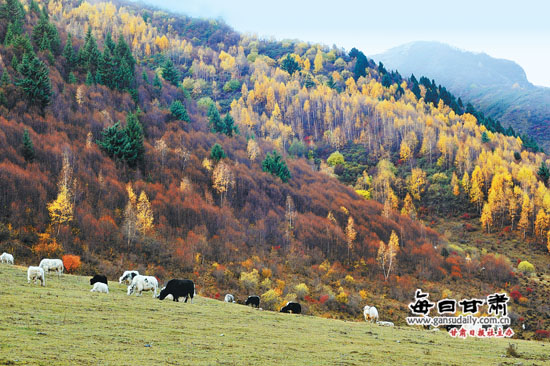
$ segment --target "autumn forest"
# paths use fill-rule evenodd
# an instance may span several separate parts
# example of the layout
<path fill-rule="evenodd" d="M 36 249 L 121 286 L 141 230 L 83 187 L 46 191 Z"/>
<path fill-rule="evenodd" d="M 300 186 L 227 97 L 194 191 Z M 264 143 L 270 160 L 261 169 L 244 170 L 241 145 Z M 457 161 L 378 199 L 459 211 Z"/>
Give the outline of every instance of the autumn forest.
<path fill-rule="evenodd" d="M 104 273 L 115 279 L 126 269 L 136 269 L 165 281 L 176 275 L 194 279 L 199 295 L 222 299 L 228 291 L 240 298 L 259 294 L 266 309 L 275 309 L 290 300 L 299 300 L 311 315 L 359 320 L 364 302 L 376 303 L 386 319 L 402 323 L 415 289 L 421 286 L 432 293 L 471 297 L 505 289 L 515 300 L 513 317 L 526 319 L 533 327 L 523 337 L 545 337 L 550 326 L 549 287 L 542 278 L 550 272 L 550 199 L 548 157 L 529 136 L 517 134 L 422 75 L 403 76 L 366 57 L 363 52 L 292 40 L 274 41 L 237 33 L 220 21 L 196 19 L 122 1 L 0 0 L 0 251 L 12 252 L 18 263 L 34 264 L 44 257 L 63 257 L 69 272 L 81 274 Z"/>

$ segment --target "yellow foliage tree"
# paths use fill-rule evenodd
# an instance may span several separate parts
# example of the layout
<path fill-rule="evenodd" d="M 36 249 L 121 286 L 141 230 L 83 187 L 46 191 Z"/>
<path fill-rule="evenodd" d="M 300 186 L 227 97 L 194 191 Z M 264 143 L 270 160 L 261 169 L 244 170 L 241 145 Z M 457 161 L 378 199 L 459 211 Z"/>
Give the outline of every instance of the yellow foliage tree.
<path fill-rule="evenodd" d="M 216 166 L 213 172 L 212 179 L 212 183 L 213 187 L 220 195 L 220 205 L 223 206 L 224 202 L 224 198 L 231 187 L 234 187 L 235 183 L 235 178 L 233 173 L 230 167 L 224 161 L 220 161 Z"/>
<path fill-rule="evenodd" d="M 420 200 L 421 195 L 424 191 L 426 183 L 427 183 L 426 178 L 426 173 L 422 169 L 418 168 L 413 168 L 410 176 L 408 180 L 408 188 L 410 193 L 415 200 Z"/>
<path fill-rule="evenodd" d="M 529 228 L 530 223 L 529 222 L 529 216 L 531 211 L 530 202 L 529 196 L 525 193 L 523 195 L 522 211 L 521 209 L 520 219 L 518 223 L 518 229 L 522 231 L 523 233 L 523 237 L 524 239 Z"/>
<path fill-rule="evenodd" d="M 408 216 L 415 220 L 416 216 L 416 210 L 413 203 L 411 196 L 408 192 L 404 200 L 404 204 L 401 211 L 401 214 L 404 215 Z"/>
<path fill-rule="evenodd" d="M 485 203 L 483 207 L 480 220 L 483 227 L 485 227 L 488 233 L 490 233 L 490 230 L 493 224 L 493 214 L 492 212 L 491 205 L 487 203 Z"/>
<path fill-rule="evenodd" d="M 260 154 L 260 150 L 258 145 L 257 142 L 253 139 L 249 139 L 247 145 L 247 152 L 248 156 L 251 161 L 255 161 L 259 154 Z"/>
<path fill-rule="evenodd" d="M 483 175 L 480 166 L 476 165 L 471 178 L 469 194 L 470 194 L 470 201 L 476 204 L 479 210 L 480 209 L 484 199 L 484 195 L 483 191 L 484 181 Z"/>
<path fill-rule="evenodd" d="M 317 73 L 321 72 L 323 69 L 323 54 L 321 50 L 319 49 L 317 49 L 317 53 L 314 59 L 314 72 Z"/>
<path fill-rule="evenodd" d="M 73 220 L 73 205 L 70 193 L 66 185 L 61 185 L 60 190 L 56 199 L 47 205 L 52 225 L 58 225 L 57 234 L 59 234 L 60 226 L 69 222 Z"/>
<path fill-rule="evenodd" d="M 146 193 L 143 190 L 140 194 L 137 204 L 136 222 L 137 226 L 137 230 L 143 235 L 149 233 L 153 230 L 154 226 L 154 218 L 152 209 Z"/>
<path fill-rule="evenodd" d="M 348 262 L 350 262 L 350 252 L 353 247 L 353 244 L 355 240 L 357 234 L 355 229 L 354 228 L 354 221 L 353 217 L 349 216 L 348 219 L 348 223 L 346 227 L 345 232 L 347 242 L 348 256 Z"/>
<path fill-rule="evenodd" d="M 387 245 L 381 240 L 377 255 L 377 260 L 380 265 L 384 275 L 385 281 L 387 281 L 391 271 L 396 265 L 396 256 L 399 250 L 399 240 L 397 234 L 392 230 L 389 241 Z"/>

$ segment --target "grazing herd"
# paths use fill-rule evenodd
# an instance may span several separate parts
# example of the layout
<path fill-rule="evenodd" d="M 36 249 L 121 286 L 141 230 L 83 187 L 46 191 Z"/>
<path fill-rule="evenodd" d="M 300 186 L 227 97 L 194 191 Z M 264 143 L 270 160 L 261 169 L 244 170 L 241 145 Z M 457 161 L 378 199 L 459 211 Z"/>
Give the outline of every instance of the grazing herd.
<path fill-rule="evenodd" d="M 120 284 L 127 284 L 127 296 L 135 293 L 138 297 L 145 291 L 152 291 L 152 297 L 161 300 L 168 299 L 178 302 L 180 298 L 184 298 L 186 303 L 190 297 L 192 303 L 196 293 L 194 281 L 186 279 L 172 279 L 167 282 L 158 295 L 157 294 L 159 287 L 158 280 L 153 276 L 148 276 L 140 275 L 138 271 L 125 271 L 119 279 Z M 54 272 L 60 277 L 63 273 L 64 269 L 63 261 L 60 259 L 53 259 L 45 258 L 40 262 L 39 266 L 29 266 L 27 270 L 27 277 L 28 283 L 40 283 L 41 286 L 45 286 L 47 273 Z M 379 321 L 378 310 L 373 306 L 366 305 L 362 311 L 366 322 L 374 322 L 381 326 L 394 326 L 393 322 L 383 321 Z M 108 294 L 109 292 L 107 276 L 96 274 L 90 280 L 90 284 L 93 288 L 89 291 Z M 281 313 L 301 314 L 302 308 L 300 303 L 290 301 L 280 309 Z M 257 308 L 260 306 L 260 297 L 256 295 L 251 295 L 246 299 L 245 304 Z M 4 252 L 0 257 L 0 263 L 10 264 L 14 265 L 14 259 L 13 255 Z M 235 297 L 231 294 L 226 294 L 224 300 L 227 303 L 235 303 Z"/>

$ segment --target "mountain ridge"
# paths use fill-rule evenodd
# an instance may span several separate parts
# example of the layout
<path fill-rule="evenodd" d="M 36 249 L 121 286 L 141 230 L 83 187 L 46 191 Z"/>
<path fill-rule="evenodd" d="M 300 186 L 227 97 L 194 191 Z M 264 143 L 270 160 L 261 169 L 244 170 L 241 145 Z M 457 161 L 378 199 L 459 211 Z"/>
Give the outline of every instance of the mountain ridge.
<path fill-rule="evenodd" d="M 457 48 L 441 42 L 423 41 L 417 41 L 395 47 L 383 53 L 371 57 L 384 63 L 387 67 L 399 70 L 407 75 L 425 76 L 445 86 L 452 92 L 469 101 L 488 115 L 500 121 L 505 126 L 511 126 L 523 133 L 527 133 L 547 149 L 550 145 L 550 138 L 548 134 L 550 130 L 550 88 L 533 85 L 527 78 L 525 71 L 514 61 L 492 57 L 484 53 L 477 53 Z"/>

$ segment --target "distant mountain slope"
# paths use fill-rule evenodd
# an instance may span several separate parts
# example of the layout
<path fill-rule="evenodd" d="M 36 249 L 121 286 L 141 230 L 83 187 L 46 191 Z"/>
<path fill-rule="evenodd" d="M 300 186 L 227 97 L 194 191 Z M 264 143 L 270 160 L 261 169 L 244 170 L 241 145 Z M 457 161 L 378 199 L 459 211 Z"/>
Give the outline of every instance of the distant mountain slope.
<path fill-rule="evenodd" d="M 515 129 L 532 136 L 547 150 L 550 145 L 550 89 L 535 86 L 529 82 L 523 69 L 517 64 L 512 61 L 494 58 L 484 53 L 474 53 L 461 50 L 448 45 L 436 42 L 414 42 L 393 48 L 382 54 L 371 56 L 377 61 L 382 61 L 389 69 L 396 69 L 405 76 L 413 73 L 418 77 L 423 75 L 445 86 L 452 92 L 479 107 L 484 112 L 492 117 L 500 120 L 504 126 L 512 125 Z"/>

